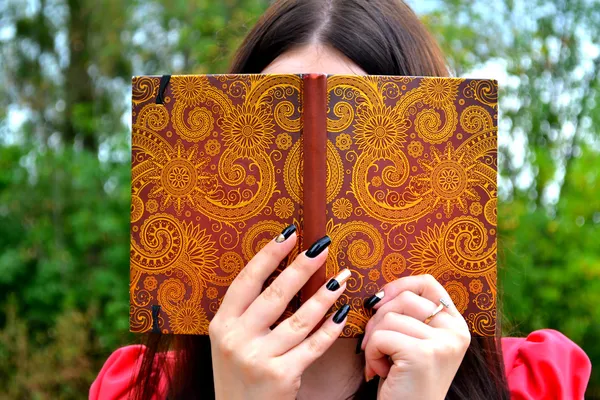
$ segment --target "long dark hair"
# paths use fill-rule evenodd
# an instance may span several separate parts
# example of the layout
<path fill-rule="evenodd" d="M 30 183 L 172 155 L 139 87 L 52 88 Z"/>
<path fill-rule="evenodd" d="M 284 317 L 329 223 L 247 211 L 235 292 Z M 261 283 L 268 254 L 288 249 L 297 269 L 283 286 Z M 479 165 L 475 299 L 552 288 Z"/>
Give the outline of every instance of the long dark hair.
<path fill-rule="evenodd" d="M 445 76 L 450 75 L 440 48 L 412 10 L 401 0 L 278 0 L 272 5 L 248 34 L 236 54 L 230 68 L 230 73 L 259 73 L 278 56 L 295 47 L 311 43 L 317 43 L 330 46 L 339 51 L 370 75 Z M 159 370 L 163 370 L 167 350 L 173 350 L 177 358 L 173 370 L 165 372 L 169 381 L 168 399 L 214 399 L 214 388 L 209 336 L 167 335 L 151 333 L 144 337 L 146 346 L 138 374 L 132 377 L 137 399 L 150 399 L 156 392 Z M 447 394 L 446 399 L 509 399 L 500 342 L 500 327 L 498 322 L 496 337 L 473 337 L 469 348 Z M 368 383 L 363 382 L 353 397 L 357 399 L 376 399 L 378 378 Z"/>

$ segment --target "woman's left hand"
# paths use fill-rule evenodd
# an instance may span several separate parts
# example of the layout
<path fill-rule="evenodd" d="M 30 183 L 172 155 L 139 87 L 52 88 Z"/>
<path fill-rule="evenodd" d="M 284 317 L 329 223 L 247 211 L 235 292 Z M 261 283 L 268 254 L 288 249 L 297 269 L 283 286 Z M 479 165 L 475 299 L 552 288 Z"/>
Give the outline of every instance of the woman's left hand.
<path fill-rule="evenodd" d="M 379 387 L 378 400 L 404 399 L 443 400 L 447 393 L 469 345 L 471 337 L 467 324 L 452 302 L 445 288 L 430 274 L 404 277 L 387 284 L 382 288 L 385 294 L 382 300 L 373 307 L 377 310 L 366 326 L 362 347 L 365 351 L 365 374 L 368 380 L 377 374 L 382 378 Z M 422 322 L 440 305 L 440 297 L 450 302 L 450 308 L 445 308 L 430 320 L 429 325 Z"/>

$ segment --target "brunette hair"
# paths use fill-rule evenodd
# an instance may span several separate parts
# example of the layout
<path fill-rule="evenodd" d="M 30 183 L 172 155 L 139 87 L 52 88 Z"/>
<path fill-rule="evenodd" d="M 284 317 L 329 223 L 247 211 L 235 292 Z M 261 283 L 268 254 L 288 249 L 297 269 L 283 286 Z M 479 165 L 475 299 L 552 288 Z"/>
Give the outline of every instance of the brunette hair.
<path fill-rule="evenodd" d="M 437 76 L 449 76 L 450 74 L 439 46 L 410 7 L 401 0 L 280 0 L 274 2 L 251 30 L 238 50 L 230 67 L 230 73 L 259 73 L 278 56 L 293 48 L 311 43 L 326 45 L 338 50 L 370 75 Z M 144 337 L 146 345 L 139 372 L 132 377 L 137 399 L 150 399 L 155 392 L 158 381 L 158 371 L 163 370 L 169 381 L 168 399 L 214 399 L 214 389 L 210 341 L 208 336 L 149 334 Z M 496 336 L 486 337 L 474 336 L 445 399 L 509 399 L 500 342 L 500 327 L 498 323 Z M 376 399 L 378 379 L 374 379 L 368 383 L 364 382 L 352 397 L 356 399 Z M 164 371 L 163 367 L 168 349 L 174 350 L 176 359 L 173 371 Z"/>

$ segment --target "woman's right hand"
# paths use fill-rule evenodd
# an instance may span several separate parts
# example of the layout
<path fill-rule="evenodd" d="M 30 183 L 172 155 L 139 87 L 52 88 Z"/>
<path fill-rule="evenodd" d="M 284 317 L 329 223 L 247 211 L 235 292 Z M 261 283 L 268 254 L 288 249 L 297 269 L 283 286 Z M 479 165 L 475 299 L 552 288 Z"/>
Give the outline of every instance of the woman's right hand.
<path fill-rule="evenodd" d="M 315 243 L 306 251 L 302 253 L 261 293 L 265 281 L 296 244 L 295 226 L 291 225 L 279 236 L 264 246 L 241 271 L 228 289 L 217 312 L 209 325 L 216 400 L 257 399 L 295 399 L 300 386 L 303 371 L 329 348 L 339 336 L 344 326 L 349 307 L 345 305 L 312 334 L 306 337 L 320 321 L 345 289 L 345 282 L 350 275 L 349 270 L 343 270 L 337 276 L 339 284 L 333 283 L 334 278 L 321 288 L 292 315 L 272 330 L 270 326 L 276 322 L 294 296 L 326 260 L 330 239 L 326 236 Z"/>

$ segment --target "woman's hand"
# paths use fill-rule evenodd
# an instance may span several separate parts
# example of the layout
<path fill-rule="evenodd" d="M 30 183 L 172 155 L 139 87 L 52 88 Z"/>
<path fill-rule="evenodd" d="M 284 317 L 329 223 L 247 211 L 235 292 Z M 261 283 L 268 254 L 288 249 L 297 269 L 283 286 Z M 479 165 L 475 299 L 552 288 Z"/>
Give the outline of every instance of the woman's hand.
<path fill-rule="evenodd" d="M 446 395 L 470 343 L 471 336 L 465 320 L 455 307 L 443 286 L 432 275 L 419 275 L 400 278 L 383 286 L 384 298 L 374 306 L 377 311 L 366 326 L 362 347 L 365 351 L 365 374 L 368 381 L 375 375 L 382 377 L 379 387 L 378 399 L 413 399 L 442 400 Z M 424 321 L 440 305 L 440 298 L 448 301 L 451 305 L 434 316 L 427 325 Z"/>
<path fill-rule="evenodd" d="M 329 237 L 324 237 L 300 255 L 261 293 L 264 282 L 296 244 L 295 226 L 284 229 L 281 235 L 264 246 L 242 270 L 229 287 L 219 309 L 209 325 L 216 399 L 220 400 L 253 399 L 295 399 L 300 386 L 303 371 L 329 348 L 339 336 L 344 326 L 349 307 L 345 306 L 307 338 L 307 336 L 320 321 L 344 290 L 346 286 L 345 282 L 350 275 L 349 270 L 344 270 L 320 289 L 292 315 L 271 331 L 270 326 L 277 321 L 293 297 L 325 261 L 328 253 Z"/>

